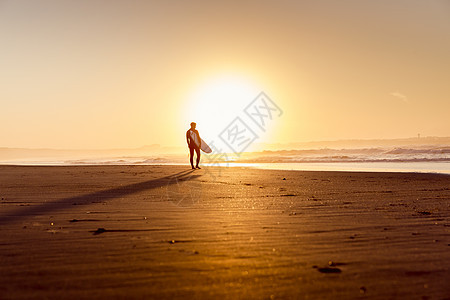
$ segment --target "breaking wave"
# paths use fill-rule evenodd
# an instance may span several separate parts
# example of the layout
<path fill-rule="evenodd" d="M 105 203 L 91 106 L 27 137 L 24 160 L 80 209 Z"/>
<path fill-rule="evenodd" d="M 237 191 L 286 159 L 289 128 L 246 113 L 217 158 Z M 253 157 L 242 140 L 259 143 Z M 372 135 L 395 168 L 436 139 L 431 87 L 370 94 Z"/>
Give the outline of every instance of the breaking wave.
<path fill-rule="evenodd" d="M 328 149 L 294 150 L 268 151 L 264 151 L 257 153 L 253 153 L 245 154 L 240 157 L 235 159 L 236 162 L 255 163 L 310 163 L 357 162 L 446 162 L 450 161 L 450 147 L 438 147 L 436 148 L 395 148 L 387 149 L 379 148 L 357 149 Z"/>

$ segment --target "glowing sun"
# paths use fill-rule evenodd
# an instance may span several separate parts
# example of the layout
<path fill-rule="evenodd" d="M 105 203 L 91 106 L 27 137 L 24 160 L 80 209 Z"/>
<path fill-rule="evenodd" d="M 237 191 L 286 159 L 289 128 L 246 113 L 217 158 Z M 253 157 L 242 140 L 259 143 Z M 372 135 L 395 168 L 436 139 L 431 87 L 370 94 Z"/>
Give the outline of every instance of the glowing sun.
<path fill-rule="evenodd" d="M 260 91 L 256 84 L 247 79 L 236 76 L 220 76 L 205 81 L 194 91 L 187 101 L 186 116 L 189 122 L 193 121 L 197 123 L 197 127 L 203 139 L 207 142 L 216 138 L 233 119 L 240 115 L 248 104 L 257 96 Z"/>

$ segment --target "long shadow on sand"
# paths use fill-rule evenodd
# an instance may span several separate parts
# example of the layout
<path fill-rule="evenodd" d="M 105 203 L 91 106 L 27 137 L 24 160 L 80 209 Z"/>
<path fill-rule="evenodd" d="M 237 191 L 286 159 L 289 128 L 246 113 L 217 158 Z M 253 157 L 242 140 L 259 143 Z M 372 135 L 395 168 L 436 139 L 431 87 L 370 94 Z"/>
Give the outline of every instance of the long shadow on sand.
<path fill-rule="evenodd" d="M 104 201 L 122 197 L 140 192 L 174 184 L 175 184 L 180 180 L 188 181 L 199 177 L 202 175 L 194 175 L 190 174 L 195 170 L 187 170 L 163 177 L 147 181 L 114 188 L 77 196 L 65 198 L 58 200 L 20 209 L 9 213 L 5 216 L 0 216 L 0 223 L 12 223 L 31 216 L 46 214 L 71 207 L 75 204 L 80 205 L 93 203 L 95 201 Z"/>

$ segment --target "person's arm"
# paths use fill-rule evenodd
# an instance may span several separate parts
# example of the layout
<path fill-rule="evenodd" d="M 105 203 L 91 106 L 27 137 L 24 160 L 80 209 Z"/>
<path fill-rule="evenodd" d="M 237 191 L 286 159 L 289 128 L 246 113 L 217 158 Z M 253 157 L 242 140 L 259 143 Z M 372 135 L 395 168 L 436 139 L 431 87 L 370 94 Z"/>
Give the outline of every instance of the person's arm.
<path fill-rule="evenodd" d="M 189 148 L 190 145 L 190 142 L 189 129 L 186 133 L 186 140 Z"/>

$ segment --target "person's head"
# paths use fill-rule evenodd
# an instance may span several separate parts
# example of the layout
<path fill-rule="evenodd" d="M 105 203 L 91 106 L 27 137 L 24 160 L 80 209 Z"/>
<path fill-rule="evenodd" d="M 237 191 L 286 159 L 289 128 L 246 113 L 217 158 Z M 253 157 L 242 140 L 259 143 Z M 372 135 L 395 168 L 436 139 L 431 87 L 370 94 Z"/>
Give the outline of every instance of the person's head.
<path fill-rule="evenodd" d="M 195 129 L 196 127 L 196 123 L 195 122 L 191 122 L 190 125 L 191 125 L 191 129 Z"/>

